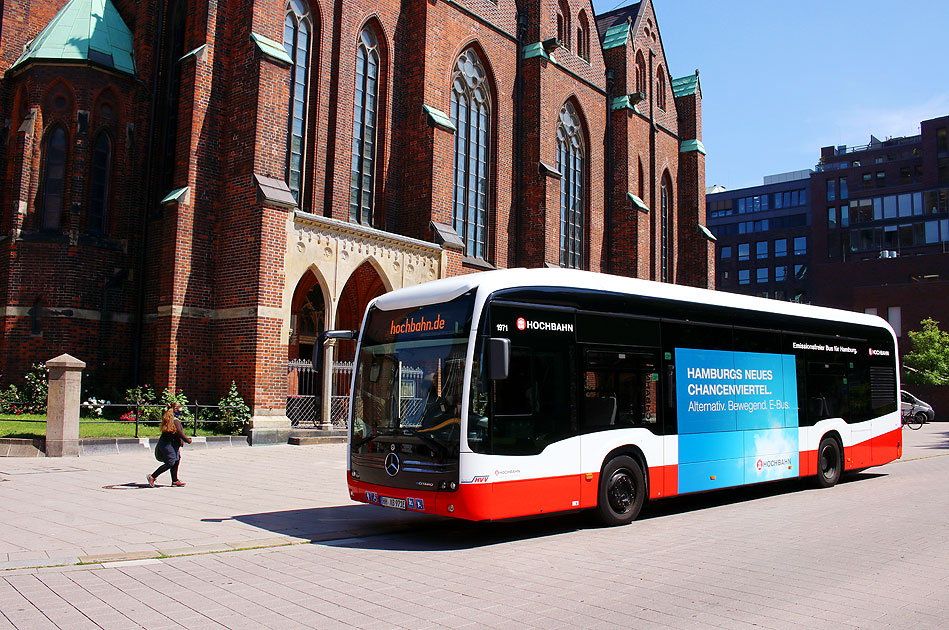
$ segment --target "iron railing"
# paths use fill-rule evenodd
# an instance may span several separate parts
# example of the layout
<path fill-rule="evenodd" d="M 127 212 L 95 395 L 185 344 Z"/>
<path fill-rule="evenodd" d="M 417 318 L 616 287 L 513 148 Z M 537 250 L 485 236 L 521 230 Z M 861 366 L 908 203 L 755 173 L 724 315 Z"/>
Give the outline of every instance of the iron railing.
<path fill-rule="evenodd" d="M 291 426 L 298 428 L 315 428 L 320 426 L 322 418 L 322 381 L 319 370 L 315 369 L 309 360 L 289 360 L 288 371 L 287 415 L 291 421 Z M 330 422 L 334 427 L 345 428 L 347 421 L 346 416 L 351 385 L 353 362 L 335 362 L 332 376 L 330 408 Z"/>
<path fill-rule="evenodd" d="M 125 409 L 126 413 L 120 415 L 120 420 L 110 419 L 97 420 L 80 417 L 79 424 L 133 424 L 135 428 L 135 438 L 139 437 L 140 425 L 159 425 L 161 421 L 161 416 L 168 405 L 163 404 L 93 403 L 88 402 L 80 403 L 80 409 L 101 415 L 107 409 Z M 221 419 L 209 413 L 208 410 L 222 411 L 243 409 L 239 406 L 203 405 L 197 401 L 182 406 L 183 413 L 179 418 L 184 429 L 190 428 L 192 435 L 196 436 L 199 425 L 213 425 L 221 423 Z M 142 420 L 144 413 L 150 410 L 156 411 L 157 420 Z M 132 418 L 125 420 L 121 418 L 130 413 L 134 414 Z"/>

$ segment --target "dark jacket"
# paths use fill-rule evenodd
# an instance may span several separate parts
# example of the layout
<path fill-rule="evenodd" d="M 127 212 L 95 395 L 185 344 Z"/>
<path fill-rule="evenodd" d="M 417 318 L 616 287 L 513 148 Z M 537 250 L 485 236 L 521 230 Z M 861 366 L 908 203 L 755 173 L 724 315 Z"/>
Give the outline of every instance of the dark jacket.
<path fill-rule="evenodd" d="M 175 433 L 163 431 L 156 446 L 155 458 L 168 464 L 172 464 L 180 459 L 179 450 L 183 442 L 187 443 L 191 443 L 192 439 L 185 434 L 180 422 L 176 417 L 175 422 Z"/>

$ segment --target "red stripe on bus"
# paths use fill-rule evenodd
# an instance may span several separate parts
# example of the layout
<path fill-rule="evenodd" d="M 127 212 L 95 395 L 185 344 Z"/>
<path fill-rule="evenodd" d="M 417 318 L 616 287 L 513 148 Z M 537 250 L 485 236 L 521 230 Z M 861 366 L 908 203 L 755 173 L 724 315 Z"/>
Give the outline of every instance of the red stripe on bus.
<path fill-rule="evenodd" d="M 421 499 L 424 504 L 424 513 L 473 520 L 492 520 L 596 507 L 600 473 L 585 474 L 489 483 L 462 484 L 456 492 L 442 492 L 400 489 L 363 483 L 347 477 L 352 499 L 364 503 L 377 503 L 382 496 L 400 499 Z M 902 433 L 900 428 L 890 432 L 845 449 L 845 468 L 849 470 L 885 464 L 902 456 Z M 678 465 L 652 467 L 648 470 L 650 499 L 670 497 L 678 494 Z M 800 475 L 817 475 L 817 450 L 800 452 Z M 366 492 L 375 493 L 373 502 L 366 496 Z"/>
<path fill-rule="evenodd" d="M 902 454 L 902 429 L 897 429 L 872 438 L 849 447 L 844 447 L 844 470 L 852 470 L 885 464 L 900 458 Z M 800 452 L 800 476 L 809 476 L 816 475 L 818 470 L 818 455 L 816 450 Z"/>

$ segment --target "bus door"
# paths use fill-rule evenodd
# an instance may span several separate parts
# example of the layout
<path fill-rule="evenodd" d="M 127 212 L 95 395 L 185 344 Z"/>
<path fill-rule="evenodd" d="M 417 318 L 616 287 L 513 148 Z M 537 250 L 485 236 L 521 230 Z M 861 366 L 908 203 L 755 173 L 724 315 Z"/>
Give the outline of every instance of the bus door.
<path fill-rule="evenodd" d="M 582 311 L 577 314 L 577 329 L 580 394 L 581 467 L 586 472 L 599 471 L 605 456 L 617 446 L 632 444 L 639 448 L 647 459 L 650 496 L 665 496 L 665 435 L 669 433 L 661 409 L 663 383 L 660 368 L 660 327 L 658 319 L 619 312 L 602 312 Z M 584 483 L 584 505 L 596 505 L 596 488 Z M 610 430 L 640 428 L 647 431 L 617 433 Z M 675 488 L 673 467 L 672 487 Z"/>
<path fill-rule="evenodd" d="M 580 470 L 579 439 L 571 439 L 577 432 L 577 399 L 575 371 L 575 316 L 573 310 L 506 303 L 491 305 L 491 336 L 510 338 L 510 359 L 508 377 L 491 384 L 489 453 L 502 456 L 492 477 L 494 505 L 501 517 L 579 508 Z"/>
<path fill-rule="evenodd" d="M 647 459 L 648 470 L 643 472 L 650 475 L 650 488 L 656 492 L 655 496 L 663 496 L 662 464 L 664 460 L 659 412 L 659 348 L 584 345 L 579 347 L 581 392 L 580 417 L 581 451 L 592 460 L 582 462 L 585 469 L 598 468 L 605 454 L 620 444 L 633 443 L 642 450 Z M 609 435 L 613 430 L 639 428 L 648 430 L 637 434 Z M 591 498 L 585 489 L 585 500 Z"/>

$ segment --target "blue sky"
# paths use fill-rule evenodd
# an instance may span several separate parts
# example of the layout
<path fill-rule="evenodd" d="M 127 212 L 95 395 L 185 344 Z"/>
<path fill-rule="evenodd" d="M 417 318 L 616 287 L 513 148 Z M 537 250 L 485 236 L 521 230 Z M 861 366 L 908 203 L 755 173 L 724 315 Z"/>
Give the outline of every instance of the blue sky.
<path fill-rule="evenodd" d="M 798 0 L 792 3 L 766 0 L 653 0 L 670 72 L 676 78 L 699 70 L 703 96 L 703 141 L 707 150 L 706 185 L 720 184 L 730 189 L 762 184 L 762 176 L 814 167 L 822 146 L 867 144 L 871 133 L 881 138 L 919 134 L 919 121 L 949 114 L 949 66 L 946 45 L 949 34 L 949 3 L 944 0 Z M 594 9 L 598 14 L 632 3 L 618 0 L 593 0 Z"/>

